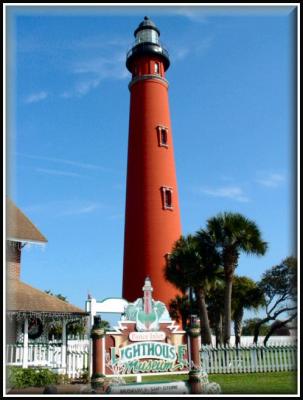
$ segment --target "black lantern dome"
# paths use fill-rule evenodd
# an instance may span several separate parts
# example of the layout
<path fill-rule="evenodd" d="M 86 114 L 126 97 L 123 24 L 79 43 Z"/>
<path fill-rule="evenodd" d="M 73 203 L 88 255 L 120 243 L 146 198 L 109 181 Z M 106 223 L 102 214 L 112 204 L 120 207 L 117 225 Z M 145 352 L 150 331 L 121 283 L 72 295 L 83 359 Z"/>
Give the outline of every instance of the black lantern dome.
<path fill-rule="evenodd" d="M 159 56 L 163 59 L 164 69 L 167 70 L 170 64 L 169 56 L 167 50 L 163 48 L 163 47 L 159 41 L 160 32 L 153 21 L 151 21 L 146 15 L 143 20 L 134 32 L 135 40 L 133 47 L 127 52 L 126 66 L 131 73 L 131 66 L 133 59 L 139 56 L 144 55 L 153 55 L 157 54 Z"/>
<path fill-rule="evenodd" d="M 138 28 L 134 31 L 134 36 L 136 37 L 137 32 L 142 31 L 140 30 L 150 29 L 155 30 L 158 34 L 160 37 L 160 32 L 153 21 L 148 18 L 150 17 L 145 16 L 143 21 L 139 24 Z"/>

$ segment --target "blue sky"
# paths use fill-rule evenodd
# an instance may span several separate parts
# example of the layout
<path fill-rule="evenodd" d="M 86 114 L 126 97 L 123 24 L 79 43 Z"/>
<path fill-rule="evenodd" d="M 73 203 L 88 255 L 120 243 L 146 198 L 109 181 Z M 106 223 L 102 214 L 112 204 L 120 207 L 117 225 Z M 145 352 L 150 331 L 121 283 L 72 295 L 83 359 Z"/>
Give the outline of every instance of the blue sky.
<path fill-rule="evenodd" d="M 296 165 L 295 90 L 296 17 L 292 7 L 129 7 L 17 7 L 7 8 L 7 129 L 7 193 L 49 240 L 46 246 L 27 245 L 23 251 L 21 279 L 35 287 L 65 295 L 71 303 L 83 308 L 88 292 L 98 299 L 121 296 L 126 172 L 128 135 L 129 97 L 128 83 L 131 77 L 125 66 L 125 54 L 134 41 L 133 32 L 145 15 L 150 16 L 160 30 L 162 42 L 169 52 L 172 61 L 168 73 L 170 106 L 183 234 L 189 234 L 205 226 L 207 219 L 223 211 L 238 211 L 256 222 L 269 246 L 267 254 L 262 258 L 241 256 L 237 273 L 258 280 L 264 271 L 295 252 L 294 198 Z"/>

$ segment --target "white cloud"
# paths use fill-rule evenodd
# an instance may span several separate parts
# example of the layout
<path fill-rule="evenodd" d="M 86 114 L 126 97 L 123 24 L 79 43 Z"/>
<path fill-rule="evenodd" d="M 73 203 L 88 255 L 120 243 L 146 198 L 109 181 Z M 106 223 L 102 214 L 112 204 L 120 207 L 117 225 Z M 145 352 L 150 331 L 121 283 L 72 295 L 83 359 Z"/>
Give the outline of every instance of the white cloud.
<path fill-rule="evenodd" d="M 215 197 L 220 197 L 227 198 L 241 202 L 247 202 L 250 200 L 249 199 L 245 194 L 242 189 L 238 186 L 222 186 L 224 187 L 214 188 L 201 188 L 200 191 L 201 192 L 208 195 Z"/>
<path fill-rule="evenodd" d="M 90 204 L 81 205 L 73 207 L 68 207 L 59 214 L 60 216 L 77 215 L 84 214 L 88 214 L 93 212 L 99 208 L 100 208 L 100 205 L 96 203 L 88 203 Z"/>
<path fill-rule="evenodd" d="M 279 187 L 285 180 L 285 179 L 284 175 L 277 173 L 266 173 L 268 174 L 263 174 L 263 177 L 255 180 L 257 183 L 263 186 L 273 188 Z"/>
<path fill-rule="evenodd" d="M 107 171 L 110 170 L 101 166 L 89 163 L 72 161 L 67 159 L 63 159 L 51 157 L 47 157 L 32 155 L 20 153 L 16 153 L 17 155 L 22 156 L 28 158 L 40 160 L 45 161 L 49 161 L 61 164 L 64 164 L 73 166 L 86 169 Z"/>
<path fill-rule="evenodd" d="M 61 176 L 75 177 L 88 178 L 85 176 L 77 173 L 71 172 L 66 171 L 58 170 L 43 168 L 36 168 L 35 170 L 38 172 L 54 175 Z"/>
<path fill-rule="evenodd" d="M 44 91 L 40 91 L 42 92 L 34 93 L 30 95 L 25 98 L 24 102 L 28 104 L 33 103 L 39 102 L 46 99 L 48 96 L 49 95 L 48 92 Z"/>
<path fill-rule="evenodd" d="M 221 5 L 218 7 L 211 5 L 197 5 L 191 6 L 185 6 L 176 8 L 174 14 L 182 16 L 187 18 L 193 22 L 204 23 L 208 23 L 209 17 L 227 16 L 231 16 L 235 17 L 269 15 L 284 16 L 289 15 L 289 13 L 293 11 L 294 7 L 290 5 L 289 7 L 282 6 L 280 7 L 273 7 L 270 5 L 266 6 L 252 5 L 253 6 L 239 5 L 236 6 L 232 5 Z"/>
<path fill-rule="evenodd" d="M 202 56 L 210 49 L 213 44 L 214 36 L 207 36 L 202 39 L 196 40 L 187 41 L 183 39 L 179 38 L 179 40 L 177 44 L 173 42 L 170 45 L 168 49 L 172 62 L 181 61 L 187 57 L 191 54 Z"/>
<path fill-rule="evenodd" d="M 97 202 L 81 200 L 73 199 L 75 200 L 64 200 L 54 201 L 46 203 L 32 205 L 27 207 L 23 207 L 23 210 L 28 213 L 36 213 L 49 214 L 55 217 L 68 216 L 86 214 L 90 214 L 100 209 L 105 207 L 103 203 Z"/>
<path fill-rule="evenodd" d="M 68 98 L 77 97 L 81 97 L 87 94 L 92 90 L 98 88 L 102 80 L 109 79 L 124 79 L 130 76 L 125 67 L 125 51 L 121 52 L 117 52 L 114 54 L 106 56 L 101 56 L 75 62 L 72 66 L 71 69 L 72 74 L 76 76 L 77 80 L 72 89 L 65 91 L 61 94 L 61 97 Z"/>
<path fill-rule="evenodd" d="M 188 47 L 180 47 L 173 50 L 171 55 L 175 62 L 176 61 L 181 60 L 185 58 L 189 54 L 190 50 Z"/>
<path fill-rule="evenodd" d="M 95 50 L 102 49 L 117 47 L 121 47 L 121 49 L 126 48 L 129 44 L 129 39 L 123 36 L 109 37 L 106 35 L 99 34 L 94 36 L 88 36 L 77 40 L 72 43 L 73 48 L 82 49 L 86 50 L 91 49 Z"/>
<path fill-rule="evenodd" d="M 61 95 L 61 97 L 65 98 L 80 97 L 84 96 L 92 90 L 97 88 L 100 85 L 101 79 L 90 79 L 92 80 L 86 79 L 88 80 L 79 81 L 75 84 L 74 88 L 68 91 L 64 91 Z"/>
<path fill-rule="evenodd" d="M 205 12 L 206 8 L 198 7 L 181 7 L 177 9 L 172 11 L 177 15 L 182 16 L 194 22 L 203 23 L 208 23 L 207 19 L 206 14 Z"/>

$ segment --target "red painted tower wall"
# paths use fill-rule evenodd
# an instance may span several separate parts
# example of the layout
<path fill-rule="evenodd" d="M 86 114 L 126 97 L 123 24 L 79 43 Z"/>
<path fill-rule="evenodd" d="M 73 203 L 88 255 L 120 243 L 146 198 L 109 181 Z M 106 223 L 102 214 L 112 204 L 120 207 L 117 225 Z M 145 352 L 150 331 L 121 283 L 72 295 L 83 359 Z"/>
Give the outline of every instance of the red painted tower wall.
<path fill-rule="evenodd" d="M 127 183 L 125 221 L 124 261 L 123 278 L 123 297 L 129 301 L 133 301 L 140 297 L 145 278 L 150 277 L 154 290 L 153 297 L 167 304 L 178 292 L 164 277 L 164 270 L 167 254 L 171 252 L 173 244 L 181 235 L 180 213 L 179 208 L 178 195 L 169 107 L 168 90 L 168 84 L 164 76 L 165 65 L 162 58 L 154 55 L 135 56 L 130 65 L 133 76 L 129 86 L 131 95 L 130 104 L 129 138 L 128 149 Z M 165 208 L 164 200 L 164 188 L 169 188 L 171 192 L 171 208 Z M 165 131 L 165 140 L 161 142 L 161 128 Z M 155 71 L 155 63 L 159 64 Z"/>

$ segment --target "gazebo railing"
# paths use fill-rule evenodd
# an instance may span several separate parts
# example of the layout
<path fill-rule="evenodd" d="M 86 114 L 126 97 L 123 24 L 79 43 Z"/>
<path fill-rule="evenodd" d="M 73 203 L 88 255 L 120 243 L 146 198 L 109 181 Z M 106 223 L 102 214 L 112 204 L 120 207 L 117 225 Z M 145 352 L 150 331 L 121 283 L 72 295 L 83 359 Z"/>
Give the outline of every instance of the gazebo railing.
<path fill-rule="evenodd" d="M 28 360 L 27 367 L 44 367 L 52 369 L 62 373 L 66 373 L 71 378 L 78 378 L 89 366 L 89 340 L 83 340 L 76 343 L 68 344 L 66 351 L 66 366 L 62 366 L 62 345 L 54 344 L 29 344 L 27 354 Z M 8 344 L 6 350 L 6 361 L 7 365 L 19 366 L 23 366 L 24 349 L 22 344 Z"/>

